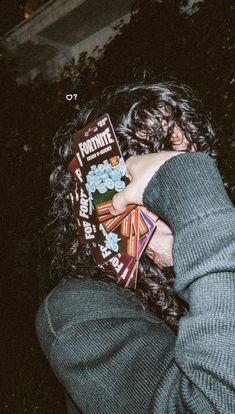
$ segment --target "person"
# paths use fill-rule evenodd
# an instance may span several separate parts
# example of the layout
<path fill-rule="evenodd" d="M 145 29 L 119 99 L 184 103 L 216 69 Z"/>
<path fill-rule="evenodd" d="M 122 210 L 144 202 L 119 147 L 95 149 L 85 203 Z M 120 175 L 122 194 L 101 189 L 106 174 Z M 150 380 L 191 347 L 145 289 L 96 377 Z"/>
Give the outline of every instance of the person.
<path fill-rule="evenodd" d="M 234 275 L 235 255 L 234 228 L 235 216 L 233 207 L 226 193 L 214 160 L 207 154 L 199 152 L 207 143 L 201 132 L 199 118 L 195 117 L 186 123 L 185 117 L 179 107 L 167 105 L 162 98 L 154 101 L 154 109 L 158 114 L 158 118 L 141 106 L 139 113 L 135 112 L 135 142 L 131 148 L 140 146 L 144 151 L 149 144 L 156 149 L 147 155 L 130 157 L 126 162 L 131 183 L 113 199 L 112 214 L 118 214 L 130 203 L 143 204 L 159 216 L 166 227 L 157 238 L 162 238 L 168 264 L 173 262 L 175 274 L 174 290 L 188 306 L 188 311 L 180 318 L 178 334 L 148 308 L 142 306 L 140 298 L 133 292 L 102 280 L 94 280 L 95 271 L 88 279 L 88 273 L 83 277 L 82 270 L 87 271 L 86 264 L 76 248 L 75 235 L 70 245 L 78 256 L 76 262 L 72 262 L 67 249 L 59 262 L 59 267 L 64 259 L 67 269 L 74 269 L 81 277 L 73 277 L 73 271 L 45 298 L 37 314 L 37 332 L 42 348 L 59 380 L 64 386 L 68 396 L 68 412 L 104 413 L 233 413 L 235 406 L 235 380 L 234 376 L 235 356 L 234 313 L 235 309 L 234 292 Z M 57 183 L 57 191 L 61 191 L 59 176 L 66 175 L 63 185 L 69 182 L 69 173 L 59 168 L 53 175 L 53 181 Z M 124 115 L 119 129 L 116 125 L 116 133 L 123 134 L 123 124 L 127 129 L 128 116 Z M 155 132 L 156 122 L 161 140 L 155 143 L 150 131 Z M 69 141 L 64 148 L 67 158 L 71 157 Z M 173 250 L 172 242 L 164 244 L 164 237 L 173 240 Z M 153 241 L 150 251 L 154 252 L 157 246 Z M 140 123 L 140 113 L 146 124 Z M 58 224 L 65 209 L 57 218 Z M 60 210 L 57 197 L 57 215 Z M 169 90 L 169 85 L 159 85 Z M 178 119 L 172 120 L 176 112 Z M 177 93 L 177 102 L 181 99 Z M 67 237 L 71 237 L 71 230 Z"/>
<path fill-rule="evenodd" d="M 98 268 L 88 247 L 80 245 L 77 235 L 77 224 L 71 212 L 69 193 L 75 185 L 73 178 L 68 170 L 68 165 L 73 156 L 72 151 L 73 134 L 105 113 L 109 113 L 113 125 L 125 160 L 134 155 L 140 155 L 158 152 L 164 150 L 196 151 L 204 152 L 215 158 L 217 154 L 217 143 L 214 132 L 208 117 L 204 115 L 200 103 L 189 88 L 168 82 L 155 84 L 136 84 L 107 89 L 96 98 L 86 103 L 70 123 L 61 128 L 57 133 L 54 140 L 54 169 L 51 175 L 52 194 L 51 223 L 48 227 L 48 243 L 52 258 L 50 272 L 54 285 L 63 278 L 74 277 L 81 277 L 101 280 L 112 283 L 113 279 L 112 273 L 102 271 Z M 170 262 L 165 263 L 164 245 L 166 241 L 166 236 L 159 256 L 155 251 L 156 247 L 152 245 L 157 243 L 158 250 L 159 233 L 168 234 L 168 230 L 164 222 L 159 220 L 156 233 L 146 252 L 139 260 L 138 281 L 135 293 L 140 299 L 142 304 L 163 320 L 173 329 L 177 331 L 180 317 L 187 312 L 187 303 L 178 296 L 173 288 L 174 272 Z M 172 237 L 168 236 L 167 241 L 172 244 Z M 154 263 L 152 259 L 154 254 Z"/>

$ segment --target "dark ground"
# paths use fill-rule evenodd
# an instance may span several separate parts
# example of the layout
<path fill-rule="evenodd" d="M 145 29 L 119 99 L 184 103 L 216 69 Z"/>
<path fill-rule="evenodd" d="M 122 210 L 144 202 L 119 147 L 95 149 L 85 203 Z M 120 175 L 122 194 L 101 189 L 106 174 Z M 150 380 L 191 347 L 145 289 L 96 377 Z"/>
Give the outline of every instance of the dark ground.
<path fill-rule="evenodd" d="M 57 382 L 40 350 L 35 333 L 35 314 L 43 297 L 54 284 L 49 278 L 47 256 L 44 252 L 45 246 L 43 229 L 47 221 L 47 213 L 50 202 L 48 179 L 51 168 L 52 138 L 57 129 L 74 115 L 75 107 L 107 86 L 143 80 L 173 80 L 185 83 L 194 89 L 214 122 L 219 140 L 219 167 L 224 176 L 230 196 L 235 202 L 235 104 L 234 100 L 235 84 L 234 64 L 235 60 L 235 8 L 233 0 L 207 0 L 193 16 L 187 18 L 178 13 L 179 1 L 167 0 L 158 5 L 155 1 L 141 1 L 141 11 L 114 41 L 107 48 L 103 58 L 95 64 L 82 59 L 77 68 L 77 76 L 56 84 L 48 84 L 39 79 L 34 85 L 19 88 L 14 81 L 15 63 L 4 57 L 0 62 L 0 100 L 2 104 L 0 129 L 1 149 L 0 174 L 1 178 L 2 237 L 3 241 L 1 255 L 2 268 L 1 281 L 1 391 L 0 412 L 15 414 L 65 414 L 63 391 Z M 69 92 L 78 92 L 79 102 L 67 102 L 64 95 Z"/>

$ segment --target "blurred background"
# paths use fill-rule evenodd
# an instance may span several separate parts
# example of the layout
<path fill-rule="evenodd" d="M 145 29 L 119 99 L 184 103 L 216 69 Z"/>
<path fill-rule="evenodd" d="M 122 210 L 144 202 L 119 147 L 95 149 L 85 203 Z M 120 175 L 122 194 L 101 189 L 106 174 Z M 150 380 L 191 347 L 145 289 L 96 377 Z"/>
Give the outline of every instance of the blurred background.
<path fill-rule="evenodd" d="M 48 179 L 51 169 L 52 139 L 57 129 L 75 116 L 84 102 L 108 86 L 139 81 L 162 81 L 171 80 L 189 85 L 201 101 L 217 132 L 219 152 L 219 167 L 224 179 L 227 190 L 234 203 L 235 197 L 235 32 L 235 5 L 233 0 L 197 0 L 193 1 L 169 0 L 138 0 L 49 0 L 0 0 L 0 91 L 1 113 L 0 125 L 1 155 L 0 169 L 2 190 L 1 201 L 2 246 L 1 251 L 1 348 L 1 390 L 0 413 L 65 414 L 62 388 L 57 382 L 40 350 L 35 333 L 35 314 L 42 299 L 53 286 L 53 281 L 49 277 L 47 256 L 45 252 L 44 229 L 47 222 L 50 194 Z"/>

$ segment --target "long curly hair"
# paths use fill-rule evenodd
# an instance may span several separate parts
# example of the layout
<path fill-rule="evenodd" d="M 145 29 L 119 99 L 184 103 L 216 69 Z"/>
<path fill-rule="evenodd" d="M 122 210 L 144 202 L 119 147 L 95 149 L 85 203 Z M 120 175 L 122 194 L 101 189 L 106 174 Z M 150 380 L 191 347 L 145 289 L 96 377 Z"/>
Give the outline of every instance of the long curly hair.
<path fill-rule="evenodd" d="M 180 127 L 188 141 L 188 151 L 193 144 L 198 150 L 216 157 L 215 144 L 215 135 L 208 119 L 201 111 L 200 104 L 193 95 L 190 89 L 184 86 L 178 86 L 173 83 L 159 83 L 157 84 L 142 84 L 128 85 L 120 88 L 105 90 L 100 96 L 86 104 L 72 121 L 58 131 L 54 139 L 54 169 L 50 177 L 52 190 L 52 206 L 50 211 L 49 238 L 49 248 L 52 260 L 50 268 L 52 277 L 57 281 L 63 278 L 92 278 L 115 283 L 115 276 L 112 272 L 104 271 L 97 266 L 90 251 L 89 245 L 80 245 L 77 235 L 77 225 L 71 209 L 69 194 L 75 186 L 74 178 L 68 170 L 68 165 L 73 157 L 72 148 L 73 134 L 105 113 L 109 114 L 117 136 L 124 159 L 134 155 L 146 154 L 163 150 L 171 149 L 171 138 L 175 124 Z M 178 322 L 181 316 L 187 312 L 187 304 L 177 296 L 173 289 L 174 275 L 173 268 L 159 269 L 146 254 L 142 254 L 139 265 L 137 289 L 133 292 L 142 300 L 143 307 L 147 307 L 167 323 L 172 329 L 177 330 Z M 164 119 L 167 124 L 167 130 L 163 132 L 162 123 Z"/>

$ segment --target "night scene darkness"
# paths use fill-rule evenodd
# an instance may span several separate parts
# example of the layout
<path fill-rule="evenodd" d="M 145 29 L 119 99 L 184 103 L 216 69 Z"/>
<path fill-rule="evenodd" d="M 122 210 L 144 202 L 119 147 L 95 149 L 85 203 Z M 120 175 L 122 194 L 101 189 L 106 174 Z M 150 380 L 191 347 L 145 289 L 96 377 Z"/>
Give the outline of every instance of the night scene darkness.
<path fill-rule="evenodd" d="M 100 95 L 105 88 L 138 82 L 155 83 L 169 81 L 192 88 L 215 130 L 218 167 L 230 199 L 235 202 L 235 65 L 235 4 L 233 0 L 166 0 L 162 1 L 152 0 L 69 0 L 0 0 L 0 93 L 1 109 L 0 128 L 1 150 L 1 206 L 2 210 L 1 297 L 0 303 L 2 328 L 0 344 L 1 360 L 1 390 L 0 413 L 5 414 L 66 414 L 66 409 L 63 386 L 58 381 L 41 350 L 36 334 L 35 319 L 37 311 L 44 298 L 59 283 L 50 272 L 51 253 L 48 235 L 48 212 L 51 207 L 51 192 L 49 179 L 53 166 L 53 138 L 58 130 L 76 118 L 82 107 L 91 99 Z"/>

